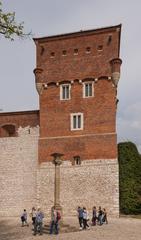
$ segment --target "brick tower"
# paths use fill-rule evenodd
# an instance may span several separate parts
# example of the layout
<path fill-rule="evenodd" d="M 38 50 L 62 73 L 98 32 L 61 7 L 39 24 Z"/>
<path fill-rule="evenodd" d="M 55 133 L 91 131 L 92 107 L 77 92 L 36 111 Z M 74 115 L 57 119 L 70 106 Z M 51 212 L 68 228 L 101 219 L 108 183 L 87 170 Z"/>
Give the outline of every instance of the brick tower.
<path fill-rule="evenodd" d="M 121 61 L 119 57 L 121 25 L 109 27 L 93 30 L 83 31 L 41 38 L 34 38 L 37 50 L 37 65 L 35 71 L 36 87 L 39 94 L 40 108 L 40 132 L 38 144 L 38 155 L 39 167 L 37 180 L 39 204 L 48 212 L 53 204 L 54 188 L 54 166 L 52 163 L 52 154 L 57 152 L 64 155 L 62 158 L 63 162 L 60 167 L 60 203 L 63 208 L 64 214 L 74 214 L 78 205 L 86 206 L 90 211 L 93 205 L 106 207 L 111 214 L 117 216 L 119 211 L 118 165 L 117 158 L 116 112 L 117 104 L 117 86 L 120 75 L 120 69 Z"/>

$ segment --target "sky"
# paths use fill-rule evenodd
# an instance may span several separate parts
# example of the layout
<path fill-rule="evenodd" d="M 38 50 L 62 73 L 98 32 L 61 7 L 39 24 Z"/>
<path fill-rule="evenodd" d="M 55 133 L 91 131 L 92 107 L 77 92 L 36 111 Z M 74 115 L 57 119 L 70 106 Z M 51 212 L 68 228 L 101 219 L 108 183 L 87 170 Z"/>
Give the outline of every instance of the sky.
<path fill-rule="evenodd" d="M 25 31 L 28 32 L 32 31 L 33 37 L 38 37 L 54 35 L 71 32 L 111 26 L 122 24 L 121 37 L 121 44 L 120 57 L 123 62 L 121 68 L 121 75 L 118 86 L 118 97 L 119 101 L 117 111 L 117 126 L 118 142 L 131 141 L 137 145 L 139 151 L 141 152 L 141 66 L 141 9 L 141 0 L 104 0 L 26 0 L 22 1 L 18 0 L 2 0 L 3 11 L 8 12 L 16 12 L 16 22 L 24 22 Z M 35 82 L 33 70 L 36 66 L 36 49 L 32 38 L 23 40 L 19 39 L 16 39 L 12 42 L 0 36 L 0 111 L 7 112 L 33 110 L 39 109 L 38 100 L 38 95 L 35 86 Z"/>

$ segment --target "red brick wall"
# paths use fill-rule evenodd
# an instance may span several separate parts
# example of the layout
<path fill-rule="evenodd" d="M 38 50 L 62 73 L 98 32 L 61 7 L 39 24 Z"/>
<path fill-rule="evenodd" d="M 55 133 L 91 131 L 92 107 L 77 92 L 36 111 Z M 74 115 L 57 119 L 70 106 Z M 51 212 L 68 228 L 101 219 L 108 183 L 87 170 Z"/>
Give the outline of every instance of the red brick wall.
<path fill-rule="evenodd" d="M 115 26 L 117 27 L 107 28 L 102 30 L 78 33 L 46 38 L 36 39 L 35 40 L 37 48 L 37 67 L 42 68 L 43 72 L 37 82 L 49 83 L 50 82 L 59 82 L 67 80 L 74 80 L 79 79 L 83 80 L 89 78 L 102 78 L 94 83 L 94 97 L 90 98 L 83 98 L 83 86 L 78 80 L 71 84 L 71 99 L 66 101 L 60 101 L 60 87 L 55 85 L 51 85 L 44 89 L 40 97 L 40 130 L 39 153 L 39 162 L 51 160 L 50 155 L 54 152 L 59 152 L 64 154 L 64 160 L 72 159 L 76 155 L 80 155 L 82 159 L 107 159 L 116 158 L 117 154 L 115 126 L 116 118 L 116 89 L 108 78 L 111 77 L 111 71 L 110 60 L 119 57 L 120 26 Z M 70 113 L 82 112 L 84 115 L 84 129 L 80 131 L 70 131 Z M 90 53 L 86 53 L 86 48 L 90 46 Z M 74 56 L 74 49 L 78 49 L 78 54 Z M 66 56 L 63 56 L 63 50 L 66 50 Z M 100 46 L 102 46 L 102 50 L 98 50 Z M 55 53 L 52 58 L 51 53 Z M 101 77 L 106 75 L 107 79 L 103 77 Z M 61 138 L 65 136 L 68 138 Z"/>
<path fill-rule="evenodd" d="M 72 95 L 70 100 L 60 101 L 60 87 L 54 86 L 47 89 L 44 93 L 41 98 L 40 107 L 40 113 L 41 117 L 40 122 L 41 123 L 40 130 L 40 137 L 48 137 L 63 136 L 72 135 L 70 136 L 81 134 L 100 133 L 104 133 L 115 132 L 115 111 L 116 107 L 115 96 L 115 89 L 112 85 L 111 81 L 105 80 L 100 80 L 94 84 L 94 97 L 88 98 L 83 98 L 83 92 L 82 88 L 83 88 L 82 84 L 74 83 L 71 87 L 71 91 Z M 76 113 L 81 111 L 84 115 L 84 131 L 77 130 L 79 131 L 70 131 L 70 113 Z"/>
<path fill-rule="evenodd" d="M 27 126 L 34 127 L 38 125 L 39 125 L 39 111 L 24 111 L 22 112 L 16 112 L 0 113 L 0 137 L 4 137 L 8 136 L 7 133 L 8 132 L 3 129 L 3 126 L 8 125 L 14 125 L 16 130 L 20 127 L 25 127 Z M 16 134 L 15 135 L 16 137 Z"/>
<path fill-rule="evenodd" d="M 111 74 L 111 71 L 109 61 L 114 58 L 117 58 L 119 53 L 119 26 L 114 28 L 110 28 L 102 31 L 96 31 L 77 34 L 61 37 L 43 39 L 38 41 L 37 48 L 37 66 L 43 68 L 43 76 L 42 81 L 48 82 L 53 81 L 57 81 L 78 79 L 82 79 L 88 77 L 93 76 L 97 77 Z M 91 52 L 87 55 L 86 51 L 87 46 L 91 48 Z M 66 56 L 62 56 L 62 50 L 66 50 L 67 53 Z M 104 50 L 100 51 L 99 52 L 98 47 L 102 45 Z M 78 55 L 74 55 L 74 49 L 78 49 Z M 51 57 L 51 52 L 55 52 L 55 56 Z M 109 44 L 109 36 L 113 37 Z M 42 52 L 42 48 L 45 50 Z"/>
<path fill-rule="evenodd" d="M 81 160 L 96 159 L 114 159 L 117 157 L 116 136 L 115 134 L 107 135 L 97 135 L 89 136 L 91 135 L 86 136 L 74 137 L 76 138 L 71 137 L 67 138 L 41 139 L 39 141 L 39 162 L 48 161 L 54 160 L 53 159 L 50 155 L 55 152 L 63 153 L 64 155 L 61 160 L 68 160 L 72 161 L 74 156 L 80 156 Z"/>

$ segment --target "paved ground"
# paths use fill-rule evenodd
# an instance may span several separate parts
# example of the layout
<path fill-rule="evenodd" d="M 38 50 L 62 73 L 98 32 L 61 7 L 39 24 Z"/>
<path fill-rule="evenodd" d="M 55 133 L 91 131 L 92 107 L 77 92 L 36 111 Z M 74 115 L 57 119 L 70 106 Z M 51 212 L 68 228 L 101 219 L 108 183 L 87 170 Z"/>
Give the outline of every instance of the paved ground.
<path fill-rule="evenodd" d="M 41 236 L 33 236 L 32 233 L 32 226 L 30 222 L 29 227 L 21 227 L 21 225 L 19 221 L 19 219 L 15 218 L 8 219 L 2 218 L 0 221 L 0 240 L 31 240 L 35 239 L 40 240 L 52 240 L 50 239 L 57 240 L 110 240 L 141 240 L 141 219 L 126 218 L 114 219 L 109 220 L 109 224 L 101 226 L 91 227 L 90 230 L 84 230 L 73 233 L 61 233 L 58 235 L 51 235 L 45 234 Z M 79 230 L 77 219 L 72 218 L 70 219 L 65 219 L 66 224 L 68 222 L 73 226 L 76 224 Z"/>

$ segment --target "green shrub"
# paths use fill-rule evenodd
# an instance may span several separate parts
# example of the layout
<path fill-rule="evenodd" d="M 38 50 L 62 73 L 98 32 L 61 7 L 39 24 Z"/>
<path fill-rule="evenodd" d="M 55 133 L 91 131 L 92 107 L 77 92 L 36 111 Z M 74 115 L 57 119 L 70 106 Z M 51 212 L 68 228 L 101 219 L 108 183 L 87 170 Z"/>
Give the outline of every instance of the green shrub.
<path fill-rule="evenodd" d="M 118 144 L 118 150 L 119 170 L 119 183 L 120 203 L 120 210 L 122 213 L 129 214 L 140 214 L 141 212 L 141 156 L 138 152 L 137 148 L 135 144 L 131 142 L 124 142 Z"/>

